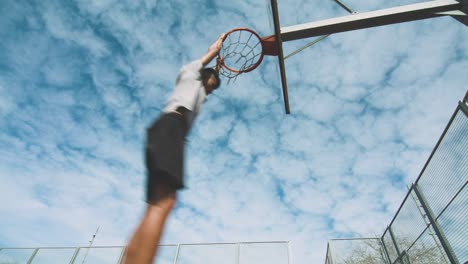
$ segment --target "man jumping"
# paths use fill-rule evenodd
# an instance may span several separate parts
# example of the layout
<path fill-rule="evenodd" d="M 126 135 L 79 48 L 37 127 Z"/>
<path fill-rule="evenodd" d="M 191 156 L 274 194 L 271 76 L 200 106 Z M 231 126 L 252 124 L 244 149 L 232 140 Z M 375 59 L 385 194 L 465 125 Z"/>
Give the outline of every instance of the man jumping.
<path fill-rule="evenodd" d="M 157 254 L 157 250 L 165 222 L 176 202 L 176 191 L 184 187 L 183 172 L 185 139 L 202 104 L 211 92 L 219 87 L 220 83 L 218 72 L 211 68 L 204 68 L 220 51 L 224 34 L 222 34 L 210 47 L 205 55 L 200 59 L 183 66 L 177 78 L 175 88 L 166 105 L 163 112 L 147 131 L 147 139 L 145 153 L 147 173 L 146 197 L 147 205 L 146 211 L 139 225 L 130 240 L 126 250 L 124 264 L 151 264 Z"/>

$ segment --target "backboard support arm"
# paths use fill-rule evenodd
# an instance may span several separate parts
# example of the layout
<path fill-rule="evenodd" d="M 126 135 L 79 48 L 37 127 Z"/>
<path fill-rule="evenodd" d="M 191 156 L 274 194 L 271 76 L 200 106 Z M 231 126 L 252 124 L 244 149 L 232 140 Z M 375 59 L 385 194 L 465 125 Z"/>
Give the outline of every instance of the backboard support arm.
<path fill-rule="evenodd" d="M 281 28 L 281 39 L 283 42 L 343 32 L 380 26 L 431 18 L 456 14 L 455 18 L 466 25 L 467 23 L 467 16 L 466 16 L 468 0 L 435 0 L 422 3 L 414 4 L 391 8 L 368 12 L 361 13 L 330 19 Z M 459 11 L 454 13 L 450 11 Z"/>

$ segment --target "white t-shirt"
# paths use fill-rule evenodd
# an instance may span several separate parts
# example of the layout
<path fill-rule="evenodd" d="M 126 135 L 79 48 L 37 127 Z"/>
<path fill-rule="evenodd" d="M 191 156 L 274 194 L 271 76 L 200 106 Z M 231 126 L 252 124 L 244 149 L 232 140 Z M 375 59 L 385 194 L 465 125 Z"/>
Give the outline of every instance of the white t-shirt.
<path fill-rule="evenodd" d="M 181 106 L 186 108 L 192 112 L 191 116 L 188 121 L 190 125 L 195 117 L 198 113 L 203 102 L 206 101 L 206 92 L 202 82 L 200 70 L 204 67 L 200 60 L 196 60 L 182 67 L 180 72 L 177 78 L 175 88 L 172 94 L 169 98 L 165 107 L 162 111 L 166 113 L 175 111 L 179 107 Z"/>

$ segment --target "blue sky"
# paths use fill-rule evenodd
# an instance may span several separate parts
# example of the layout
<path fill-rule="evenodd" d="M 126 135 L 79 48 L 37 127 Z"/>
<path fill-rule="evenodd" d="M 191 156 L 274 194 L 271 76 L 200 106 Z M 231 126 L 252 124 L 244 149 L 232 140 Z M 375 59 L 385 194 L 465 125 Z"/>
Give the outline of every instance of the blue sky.
<path fill-rule="evenodd" d="M 448 121 L 458 101 L 464 97 L 468 80 L 468 32 L 465 26 L 451 18 L 439 18 L 334 35 L 286 61 L 292 115 L 285 115 L 276 67 L 277 58 L 266 58 L 258 70 L 239 77 L 234 84 L 224 85 L 208 99 L 189 137 L 187 148 L 187 189 L 180 193 L 178 206 L 169 219 L 163 243 L 173 243 L 291 240 L 295 263 L 318 263 L 324 260 L 327 238 L 381 235 L 407 192 L 406 186 L 415 180 Z M 267 8 L 263 1 L 167 1 L 147 0 L 19 1 L 5 0 L 0 6 L 0 207 L 0 246 L 66 246 L 85 245 L 99 225 L 100 229 L 95 245 L 124 245 L 144 210 L 144 187 L 143 146 L 145 129 L 160 112 L 173 87 L 179 69 L 184 64 L 201 57 L 219 34 L 235 27 L 250 27 L 265 35 L 270 34 Z M 279 1 L 281 24 L 287 26 L 348 14 L 332 1 L 289 1 Z M 352 9 L 360 12 L 419 2 L 415 1 L 365 1 L 349 0 L 345 2 Z M 286 54 L 302 46 L 306 41 L 285 43 Z"/>

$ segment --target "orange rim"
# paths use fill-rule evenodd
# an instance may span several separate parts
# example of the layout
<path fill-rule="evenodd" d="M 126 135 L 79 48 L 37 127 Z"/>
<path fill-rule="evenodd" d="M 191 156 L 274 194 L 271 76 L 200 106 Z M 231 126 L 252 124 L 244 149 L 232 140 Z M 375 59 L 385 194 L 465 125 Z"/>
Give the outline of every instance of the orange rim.
<path fill-rule="evenodd" d="M 228 36 L 229 35 L 234 32 L 241 31 L 246 31 L 252 34 L 256 37 L 257 37 L 260 43 L 261 43 L 262 51 L 260 57 L 257 62 L 248 68 L 244 70 L 237 70 L 230 67 L 224 64 L 224 59 L 218 52 L 217 62 L 220 66 L 225 68 L 230 71 L 239 74 L 249 72 L 253 70 L 259 66 L 263 60 L 265 54 L 264 53 L 264 42 L 260 36 L 256 32 L 251 29 L 247 28 L 235 28 L 226 33 L 225 37 L 224 35 L 223 42 L 224 42 Z"/>

